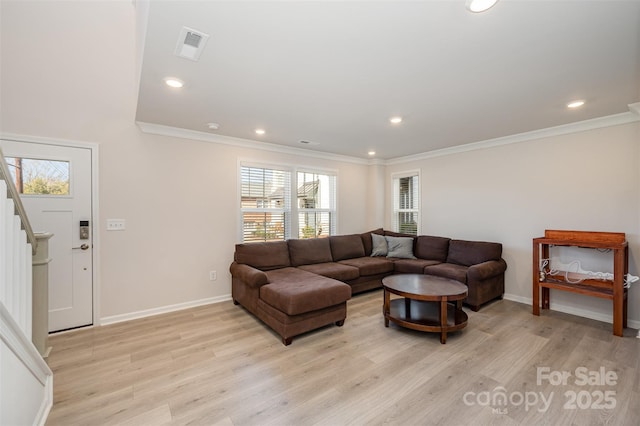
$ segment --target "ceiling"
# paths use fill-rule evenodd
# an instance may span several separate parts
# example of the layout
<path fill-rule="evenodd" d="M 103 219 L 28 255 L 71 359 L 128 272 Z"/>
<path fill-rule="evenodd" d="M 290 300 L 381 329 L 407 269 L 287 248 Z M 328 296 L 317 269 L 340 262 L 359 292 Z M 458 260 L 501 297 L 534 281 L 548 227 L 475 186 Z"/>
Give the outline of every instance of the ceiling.
<path fill-rule="evenodd" d="M 223 136 L 363 158 L 373 150 L 377 159 L 392 159 L 630 111 L 628 105 L 640 101 L 640 1 L 533 1 L 501 0 L 486 13 L 470 13 L 465 7 L 465 0 L 433 1 L 322 1 L 163 1 L 149 4 L 137 109 L 137 121 Z M 198 62 L 178 57 L 174 53 L 182 26 L 210 35 Z M 165 86 L 164 79 L 171 76 L 186 82 L 180 90 Z M 581 98 L 587 103 L 579 109 L 567 109 L 567 102 Z M 402 123 L 395 125 L 388 122 L 391 116 L 402 116 Z M 216 131 L 206 127 L 211 121 L 220 125 Z M 266 131 L 261 137 L 254 132 L 259 127 Z"/>

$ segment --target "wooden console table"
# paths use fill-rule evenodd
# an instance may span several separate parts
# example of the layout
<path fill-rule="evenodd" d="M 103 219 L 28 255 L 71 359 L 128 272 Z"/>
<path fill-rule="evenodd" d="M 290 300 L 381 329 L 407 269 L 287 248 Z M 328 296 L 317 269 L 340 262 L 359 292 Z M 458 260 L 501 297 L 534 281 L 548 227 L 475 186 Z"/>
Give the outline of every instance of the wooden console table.
<path fill-rule="evenodd" d="M 623 328 L 627 328 L 627 297 L 628 291 L 624 286 L 624 278 L 628 271 L 628 246 L 624 233 L 572 231 L 545 230 L 545 237 L 533 238 L 533 315 L 540 315 L 540 293 L 542 293 L 542 309 L 549 309 L 550 298 L 549 289 L 555 289 L 612 300 L 613 304 L 613 334 L 617 336 L 623 336 Z M 540 259 L 549 259 L 549 250 L 550 246 L 572 246 L 597 249 L 609 249 L 613 251 L 614 263 L 613 281 L 589 278 L 584 279 L 578 283 L 568 282 L 564 273 L 552 275 L 548 264 L 543 267 L 540 263 Z M 578 274 L 568 273 L 572 275 Z"/>

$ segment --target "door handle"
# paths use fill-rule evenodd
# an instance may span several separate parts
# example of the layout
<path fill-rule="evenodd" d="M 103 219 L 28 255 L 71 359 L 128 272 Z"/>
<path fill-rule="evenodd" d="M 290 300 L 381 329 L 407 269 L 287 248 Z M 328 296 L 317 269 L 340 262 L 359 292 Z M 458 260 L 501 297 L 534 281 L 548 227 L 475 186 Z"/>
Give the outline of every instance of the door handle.
<path fill-rule="evenodd" d="M 90 247 L 89 246 L 88 244 L 83 244 L 79 247 L 74 247 L 71 249 L 77 249 L 86 250 Z"/>

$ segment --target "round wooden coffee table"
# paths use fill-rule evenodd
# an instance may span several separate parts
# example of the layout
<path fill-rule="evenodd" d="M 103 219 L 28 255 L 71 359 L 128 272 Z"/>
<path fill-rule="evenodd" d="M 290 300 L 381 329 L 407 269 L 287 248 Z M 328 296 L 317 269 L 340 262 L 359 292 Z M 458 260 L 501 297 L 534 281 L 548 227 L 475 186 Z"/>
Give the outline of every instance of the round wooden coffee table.
<path fill-rule="evenodd" d="M 385 322 L 385 327 L 389 327 L 389 320 L 400 326 L 416 330 L 428 332 L 439 332 L 441 344 L 446 343 L 447 332 L 459 330 L 467 325 L 468 316 L 462 309 L 462 301 L 467 295 L 467 286 L 457 281 L 439 277 L 419 274 L 401 274 L 385 277 L 382 281 L 384 292 L 384 300 L 383 311 Z M 390 294 L 394 294 L 403 297 L 391 300 Z"/>

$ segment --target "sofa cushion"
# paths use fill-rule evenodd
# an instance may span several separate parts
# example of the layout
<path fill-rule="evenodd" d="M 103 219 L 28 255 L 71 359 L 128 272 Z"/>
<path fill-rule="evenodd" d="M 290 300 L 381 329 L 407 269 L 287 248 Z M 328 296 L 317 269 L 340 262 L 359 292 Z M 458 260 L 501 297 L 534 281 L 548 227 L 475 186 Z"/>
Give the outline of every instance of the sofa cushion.
<path fill-rule="evenodd" d="M 290 266 L 289 249 L 286 241 L 275 241 L 271 242 L 260 242 L 237 244 L 235 248 L 234 260 L 240 264 L 245 264 L 264 271 L 282 268 Z"/>
<path fill-rule="evenodd" d="M 388 244 L 386 239 L 383 235 L 371 234 L 372 243 L 372 247 L 370 255 L 374 257 L 379 256 L 387 256 L 388 250 Z"/>
<path fill-rule="evenodd" d="M 339 262 L 339 263 L 356 267 L 359 269 L 360 277 L 365 276 L 389 273 L 393 271 L 394 265 L 392 261 L 386 258 L 365 256 L 365 257 L 343 260 Z"/>
<path fill-rule="evenodd" d="M 298 267 L 299 269 L 342 281 L 346 281 L 356 279 L 359 277 L 359 272 L 358 268 L 351 266 L 333 262 L 326 262 L 328 263 L 323 263 L 307 265 L 302 265 Z"/>
<path fill-rule="evenodd" d="M 371 235 L 374 234 L 379 235 L 383 235 L 384 233 L 383 228 L 379 228 L 362 234 L 360 234 L 363 244 L 365 251 L 365 256 L 370 256 L 372 251 L 372 239 Z"/>
<path fill-rule="evenodd" d="M 308 239 L 292 239 L 287 241 L 289 249 L 289 253 L 291 262 L 291 266 L 296 266 L 319 263 L 331 262 L 333 261 L 331 253 L 330 243 L 328 238 L 312 238 Z"/>
<path fill-rule="evenodd" d="M 450 238 L 430 236 L 418 236 L 415 243 L 414 255 L 421 259 L 435 260 L 441 262 L 446 262 L 448 253 Z"/>
<path fill-rule="evenodd" d="M 502 246 L 500 243 L 474 241 L 456 240 L 451 240 L 449 244 L 449 250 L 446 262 L 460 265 L 469 266 L 485 262 L 491 260 L 501 260 Z"/>
<path fill-rule="evenodd" d="M 339 281 L 294 268 L 285 268 L 275 271 L 268 272 L 270 283 L 260 287 L 260 299 L 269 305 L 289 315 L 297 315 L 337 305 L 346 302 L 351 296 L 351 287 Z"/>
<path fill-rule="evenodd" d="M 411 259 L 415 259 L 413 251 L 414 238 L 404 237 L 399 237 L 385 236 L 387 242 L 388 248 L 387 257 Z"/>
<path fill-rule="evenodd" d="M 407 273 L 424 274 L 425 267 L 435 265 L 441 263 L 435 260 L 417 259 L 399 259 L 394 261 L 394 271 L 397 273 Z"/>
<path fill-rule="evenodd" d="M 424 272 L 425 274 L 437 276 L 451 279 L 456 280 L 462 283 L 467 284 L 467 272 L 469 268 L 465 266 L 455 264 L 447 263 L 441 263 L 439 264 L 425 267 Z"/>
<path fill-rule="evenodd" d="M 351 235 L 333 236 L 329 237 L 332 258 L 334 262 L 341 260 L 361 257 L 365 256 L 365 250 L 360 234 Z"/>

